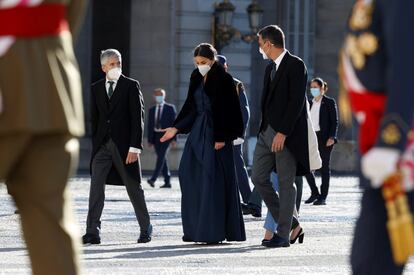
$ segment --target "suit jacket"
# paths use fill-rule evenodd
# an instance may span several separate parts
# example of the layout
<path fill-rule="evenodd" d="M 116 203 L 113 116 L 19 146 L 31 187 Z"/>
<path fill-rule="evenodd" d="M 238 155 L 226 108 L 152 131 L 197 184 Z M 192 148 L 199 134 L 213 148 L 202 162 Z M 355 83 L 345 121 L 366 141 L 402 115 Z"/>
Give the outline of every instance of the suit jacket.
<path fill-rule="evenodd" d="M 210 100 L 212 108 L 213 128 L 215 142 L 231 142 L 239 137 L 243 136 L 243 122 L 239 100 L 234 82 L 233 77 L 225 71 L 223 67 L 215 62 L 207 74 L 207 79 L 204 85 L 205 91 Z M 194 93 L 202 83 L 203 77 L 196 68 L 191 75 L 188 94 L 185 102 L 174 123 L 174 127 L 178 129 L 179 133 L 186 134 L 190 132 L 194 121 L 197 115 L 194 99 Z"/>
<path fill-rule="evenodd" d="M 45 0 L 43 4 L 61 3 L 66 5 L 66 16 L 71 32 L 66 31 L 59 34 L 27 39 L 17 37 L 5 54 L 0 56 L 0 100 L 3 104 L 3 109 L 0 113 L 0 135 L 21 132 L 41 134 L 50 133 L 64 133 L 73 136 L 80 136 L 84 134 L 84 124 L 81 81 L 74 52 L 71 31 L 75 35 L 82 20 L 85 1 L 81 0 Z"/>
<path fill-rule="evenodd" d="M 239 99 L 240 107 L 242 114 L 244 130 L 243 135 L 241 138 L 246 139 L 247 131 L 248 126 L 250 117 L 250 110 L 248 100 L 245 91 L 243 83 L 239 80 L 235 78 L 234 79 L 235 84 L 239 95 Z"/>
<path fill-rule="evenodd" d="M 260 131 L 265 130 L 264 120 L 268 121 L 269 125 L 276 131 L 286 135 L 285 145 L 293 154 L 297 161 L 297 175 L 303 175 L 310 172 L 309 164 L 309 160 L 307 128 L 307 112 L 305 107 L 307 79 L 307 72 L 306 67 L 301 59 L 286 52 L 279 66 L 274 80 L 270 82 L 270 73 L 272 69 L 272 64 L 268 65 L 265 71 L 264 83 L 262 97 L 262 122 L 260 127 Z"/>
<path fill-rule="evenodd" d="M 321 99 L 321 103 L 319 116 L 320 134 L 322 139 L 325 144 L 329 138 L 333 138 L 336 144 L 337 140 L 338 120 L 338 115 L 336 103 L 334 99 L 323 95 Z M 310 105 L 312 108 L 313 101 L 310 101 Z"/>
<path fill-rule="evenodd" d="M 172 126 L 176 117 L 176 110 L 174 105 L 165 102 L 162 111 L 160 122 L 160 127 L 163 129 L 167 128 Z M 148 133 L 148 142 L 152 144 L 155 144 L 155 133 L 154 129 L 156 125 L 155 124 L 155 120 L 156 104 L 149 109 L 148 118 L 148 127 L 147 125 Z M 175 136 L 174 139 L 176 139 Z"/>
<path fill-rule="evenodd" d="M 108 99 L 105 83 L 106 79 L 102 79 L 92 84 L 91 95 L 91 107 L 92 141 L 92 154 L 91 163 L 94 156 L 105 141 L 109 137 L 113 140 L 117 147 L 122 159 L 126 159 L 130 147 L 134 147 L 142 150 L 143 148 L 144 104 L 143 98 L 138 81 L 121 75 L 114 90 L 112 97 Z M 139 162 L 135 162 L 125 166 L 129 174 L 140 183 L 141 177 Z M 121 184 L 120 177 L 113 167 L 108 182 L 115 184 Z"/>

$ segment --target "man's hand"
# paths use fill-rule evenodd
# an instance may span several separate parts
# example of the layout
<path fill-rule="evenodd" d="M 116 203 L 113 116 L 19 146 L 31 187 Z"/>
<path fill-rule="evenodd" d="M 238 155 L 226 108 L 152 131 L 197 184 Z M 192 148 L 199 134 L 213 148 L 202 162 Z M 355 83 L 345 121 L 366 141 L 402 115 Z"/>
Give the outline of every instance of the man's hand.
<path fill-rule="evenodd" d="M 278 132 L 273 139 L 271 151 L 274 152 L 278 152 L 284 149 L 284 144 L 286 137 L 284 134 Z"/>
<path fill-rule="evenodd" d="M 374 147 L 365 154 L 363 156 L 361 159 L 361 168 L 363 175 L 371 181 L 371 186 L 374 188 L 380 188 L 388 176 L 394 173 L 397 169 L 397 165 L 400 155 L 400 151 L 396 149 L 387 148 L 381 147 Z"/>
<path fill-rule="evenodd" d="M 177 134 L 178 130 L 177 128 L 173 127 L 168 127 L 170 128 L 163 129 L 161 130 L 165 132 L 164 134 L 160 139 L 161 142 L 164 142 L 169 140 L 175 136 Z"/>
<path fill-rule="evenodd" d="M 333 138 L 329 138 L 326 143 L 327 148 L 328 147 L 332 146 L 335 142 Z"/>
<path fill-rule="evenodd" d="M 225 146 L 225 142 L 215 142 L 215 150 L 219 150 L 223 148 Z"/>
<path fill-rule="evenodd" d="M 130 164 L 136 162 L 138 160 L 139 154 L 139 153 L 128 152 L 128 154 L 126 160 L 126 164 Z"/>

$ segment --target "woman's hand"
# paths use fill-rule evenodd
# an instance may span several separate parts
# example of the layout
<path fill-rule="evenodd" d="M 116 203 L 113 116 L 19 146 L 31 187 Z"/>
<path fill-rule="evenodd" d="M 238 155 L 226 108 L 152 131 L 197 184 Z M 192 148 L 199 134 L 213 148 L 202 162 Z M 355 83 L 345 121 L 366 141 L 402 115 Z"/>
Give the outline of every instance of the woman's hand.
<path fill-rule="evenodd" d="M 171 139 L 177 134 L 178 130 L 177 128 L 173 127 L 168 127 L 170 128 L 163 129 L 161 130 L 165 132 L 163 136 L 160 139 L 161 142 L 163 142 L 167 141 Z"/>
<path fill-rule="evenodd" d="M 223 148 L 225 146 L 225 142 L 215 142 L 215 147 L 214 145 L 215 150 L 219 150 Z"/>
<path fill-rule="evenodd" d="M 333 138 L 329 138 L 327 141 L 326 146 L 328 147 L 334 145 L 335 142 Z"/>

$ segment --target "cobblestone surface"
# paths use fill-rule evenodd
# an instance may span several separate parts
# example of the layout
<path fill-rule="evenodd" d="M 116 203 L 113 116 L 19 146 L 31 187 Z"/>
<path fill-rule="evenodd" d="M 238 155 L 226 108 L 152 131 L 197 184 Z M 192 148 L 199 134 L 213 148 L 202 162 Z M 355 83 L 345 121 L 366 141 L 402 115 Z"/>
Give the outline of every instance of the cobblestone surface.
<path fill-rule="evenodd" d="M 300 218 L 305 232 L 304 244 L 295 244 L 288 248 L 268 249 L 259 245 L 263 236 L 263 220 L 244 215 L 248 241 L 239 243 L 226 243 L 219 245 L 204 245 L 184 243 L 181 240 L 182 233 L 180 213 L 180 192 L 177 177 L 172 180 L 173 189 L 153 189 L 144 183 L 145 192 L 154 230 L 153 241 L 147 244 L 137 244 L 139 229 L 125 189 L 121 187 L 107 186 L 105 207 L 102 219 L 102 244 L 84 247 L 82 260 L 83 274 L 269 274 L 350 274 L 349 254 L 355 220 L 359 210 L 360 191 L 358 190 L 356 177 L 336 177 L 331 180 L 330 194 L 327 206 L 302 205 Z M 5 185 L 0 184 L 0 274 L 31 274 L 26 250 L 20 234 L 19 216 L 14 214 L 14 205 L 6 190 Z M 87 209 L 90 178 L 73 178 L 70 183 L 73 198 L 73 202 L 80 228 L 80 232 L 84 232 Z M 406 274 L 414 274 L 414 264 L 412 260 L 406 269 Z M 311 193 L 304 182 L 304 200 Z M 263 218 L 267 211 L 264 206 Z"/>

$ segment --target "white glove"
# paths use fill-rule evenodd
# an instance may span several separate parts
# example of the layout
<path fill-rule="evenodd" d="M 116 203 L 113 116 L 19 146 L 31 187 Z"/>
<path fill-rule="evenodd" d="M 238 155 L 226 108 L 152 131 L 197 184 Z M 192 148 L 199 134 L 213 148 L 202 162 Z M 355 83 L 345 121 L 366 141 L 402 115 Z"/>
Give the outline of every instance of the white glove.
<path fill-rule="evenodd" d="M 239 145 L 244 143 L 244 139 L 243 139 L 239 137 L 237 139 L 233 141 L 233 145 Z"/>
<path fill-rule="evenodd" d="M 399 159 L 400 155 L 400 151 L 396 149 L 393 149 L 381 147 L 375 147 L 370 150 L 362 157 L 361 162 L 361 167 L 363 175 L 371 181 L 371 186 L 374 188 L 380 188 L 384 182 L 385 179 L 397 170 L 397 163 Z"/>
<path fill-rule="evenodd" d="M 408 192 L 408 191 L 412 191 L 414 188 L 414 142 L 412 142 L 406 149 L 404 152 L 400 162 L 400 168 L 402 172 L 403 176 L 403 189 Z"/>

